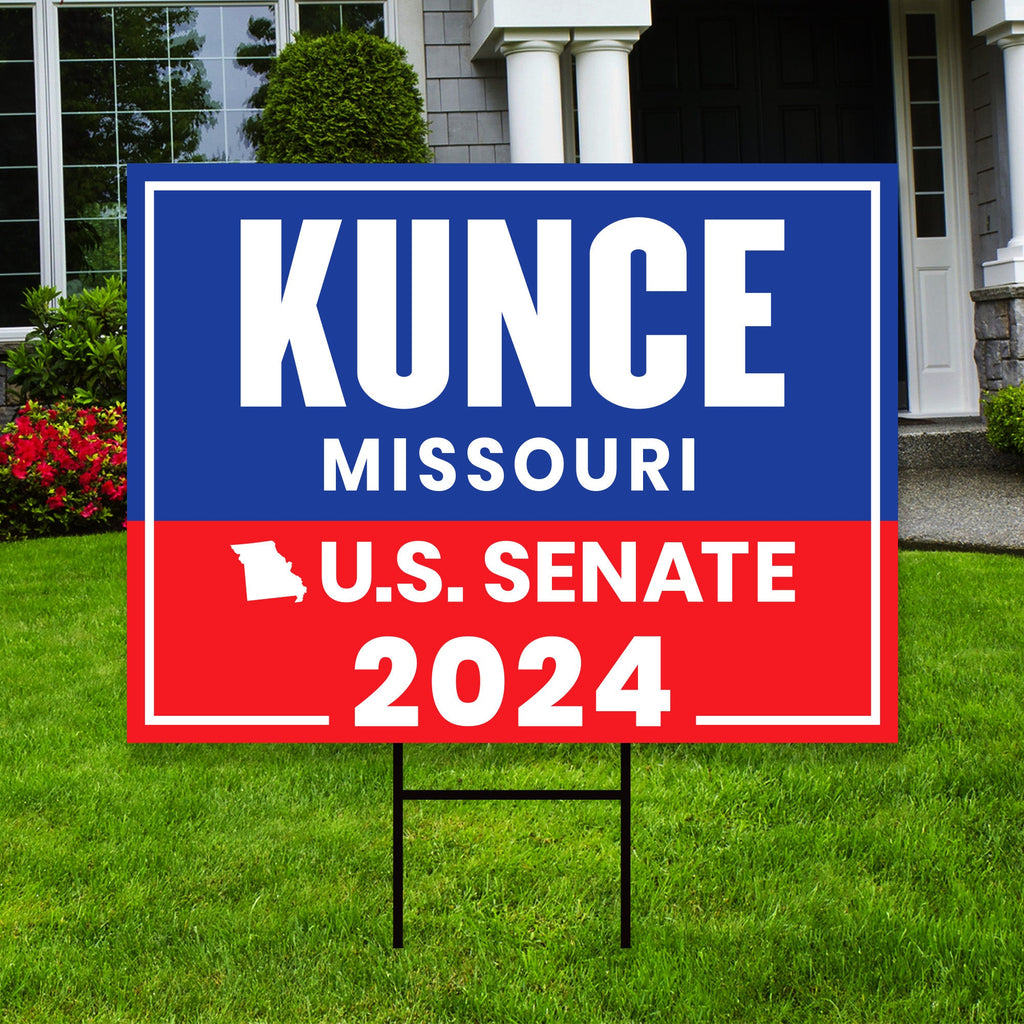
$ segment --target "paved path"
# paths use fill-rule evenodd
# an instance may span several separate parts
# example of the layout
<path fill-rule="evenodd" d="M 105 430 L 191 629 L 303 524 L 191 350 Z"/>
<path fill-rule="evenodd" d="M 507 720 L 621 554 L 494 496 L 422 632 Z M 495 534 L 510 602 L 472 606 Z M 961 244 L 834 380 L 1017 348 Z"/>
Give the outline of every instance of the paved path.
<path fill-rule="evenodd" d="M 901 546 L 1011 552 L 1024 556 L 1024 467 L 1022 471 L 976 467 L 901 469 L 899 473 L 899 537 Z"/>

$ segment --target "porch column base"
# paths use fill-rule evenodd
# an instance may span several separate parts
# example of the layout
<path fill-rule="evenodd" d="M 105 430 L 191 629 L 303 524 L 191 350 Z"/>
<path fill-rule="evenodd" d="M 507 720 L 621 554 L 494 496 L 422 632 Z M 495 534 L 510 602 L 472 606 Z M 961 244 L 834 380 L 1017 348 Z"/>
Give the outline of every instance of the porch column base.
<path fill-rule="evenodd" d="M 1024 285 L 1024 245 L 1016 245 L 1012 244 L 1008 247 L 997 250 L 997 260 L 983 263 L 984 282 L 986 288 L 991 287 L 1018 284 Z"/>
<path fill-rule="evenodd" d="M 981 392 L 992 392 L 1024 383 L 1024 283 L 981 288 L 970 293 L 975 305 L 974 325 L 976 341 L 974 355 Z"/>

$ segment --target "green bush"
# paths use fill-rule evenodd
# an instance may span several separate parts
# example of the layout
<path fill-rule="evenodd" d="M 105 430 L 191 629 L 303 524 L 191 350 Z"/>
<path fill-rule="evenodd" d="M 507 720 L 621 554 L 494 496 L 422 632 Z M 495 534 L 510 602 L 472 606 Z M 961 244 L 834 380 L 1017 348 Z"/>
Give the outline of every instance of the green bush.
<path fill-rule="evenodd" d="M 126 400 L 127 374 L 127 310 L 126 287 L 123 280 L 111 276 L 102 286 L 57 300 L 59 291 L 50 286 L 27 290 L 24 304 L 33 327 L 24 343 L 1 356 L 9 367 L 9 383 L 15 386 L 22 400 L 29 399 L 48 404 L 67 399 L 81 405 L 108 405 Z"/>
<path fill-rule="evenodd" d="M 0 430 L 0 541 L 46 536 L 89 533 L 124 527 L 126 515 L 126 410 L 123 402 L 109 407 L 81 408 L 68 401 L 48 407 L 29 401 L 19 412 L 12 423 Z"/>
<path fill-rule="evenodd" d="M 984 401 L 985 414 L 988 422 L 987 439 L 997 450 L 1016 452 L 1024 455 L 1024 385 L 1012 387 L 1007 387 L 985 396 Z"/>
<path fill-rule="evenodd" d="M 432 159 L 426 140 L 428 131 L 414 71 L 405 59 L 405 51 L 393 42 L 357 30 L 318 37 L 300 35 L 283 50 L 272 66 L 259 131 L 258 160 L 265 162 L 302 163 L 425 163 Z"/>

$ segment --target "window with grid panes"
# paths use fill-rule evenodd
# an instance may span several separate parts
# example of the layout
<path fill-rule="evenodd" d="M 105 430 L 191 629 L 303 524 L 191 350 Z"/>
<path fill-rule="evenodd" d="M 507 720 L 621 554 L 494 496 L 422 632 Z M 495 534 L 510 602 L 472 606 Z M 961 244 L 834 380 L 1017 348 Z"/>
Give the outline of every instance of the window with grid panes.
<path fill-rule="evenodd" d="M 123 274 L 126 262 L 126 165 L 130 162 L 255 161 L 254 127 L 262 109 L 270 60 L 295 30 L 316 34 L 360 30 L 384 36 L 387 3 L 346 0 L 330 3 L 285 0 L 279 3 L 216 3 L 197 0 L 189 4 L 71 0 L 0 0 L 0 330 L 6 338 L 20 337 L 26 318 L 21 306 L 25 288 L 55 282 L 71 293 L 96 284 L 110 274 Z M 49 152 L 49 166 L 40 166 L 37 152 Z M 55 31 L 39 32 L 45 22 Z"/>
<path fill-rule="evenodd" d="M 63 7 L 58 12 L 63 149 L 66 265 L 69 293 L 94 285 L 110 274 L 123 272 L 125 261 L 126 164 L 130 162 L 254 161 L 251 127 L 259 112 L 270 61 L 276 50 L 275 15 L 273 4 L 235 6 L 161 6 Z"/>
<path fill-rule="evenodd" d="M 319 3 L 299 1 L 299 31 L 315 35 L 324 35 L 339 31 L 349 31 L 362 30 L 374 35 L 384 36 L 384 2 L 347 2 Z"/>

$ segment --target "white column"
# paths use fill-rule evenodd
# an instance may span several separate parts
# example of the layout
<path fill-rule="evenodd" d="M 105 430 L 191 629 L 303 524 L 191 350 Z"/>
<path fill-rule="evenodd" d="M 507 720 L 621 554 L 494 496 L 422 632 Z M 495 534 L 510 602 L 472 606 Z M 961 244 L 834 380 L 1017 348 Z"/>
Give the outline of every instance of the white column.
<path fill-rule="evenodd" d="M 626 36 L 612 36 L 599 30 L 575 31 L 571 49 L 576 61 L 577 102 L 579 131 L 580 161 L 586 163 L 628 163 L 632 161 L 632 130 L 631 126 L 628 57 L 639 31 Z"/>
<path fill-rule="evenodd" d="M 1003 51 L 1006 103 L 1008 168 L 1012 236 L 1006 247 L 998 250 L 996 261 L 984 264 L 984 281 L 987 286 L 1024 283 L 1024 0 L 975 0 L 972 9 L 975 34 L 984 35 L 988 44 L 998 44 Z"/>
<path fill-rule="evenodd" d="M 1024 25 L 1021 25 L 1022 33 L 1005 37 L 998 43 L 1003 50 L 1006 96 L 1012 235 L 1008 248 L 1020 250 L 1020 256 L 1024 256 Z"/>
<path fill-rule="evenodd" d="M 506 57 L 511 157 L 512 163 L 564 163 L 564 149 L 560 68 L 560 56 L 568 39 L 568 31 L 561 39 L 557 33 L 515 38 L 507 36 L 500 46 L 500 52 Z"/>

